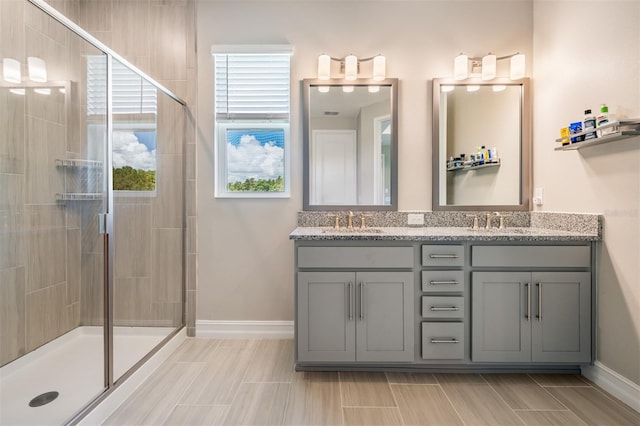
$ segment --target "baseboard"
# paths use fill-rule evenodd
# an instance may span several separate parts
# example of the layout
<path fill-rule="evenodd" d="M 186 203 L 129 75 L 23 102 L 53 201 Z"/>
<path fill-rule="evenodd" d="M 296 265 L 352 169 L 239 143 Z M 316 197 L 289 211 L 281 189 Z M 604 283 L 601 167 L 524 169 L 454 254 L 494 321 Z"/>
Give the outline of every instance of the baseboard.
<path fill-rule="evenodd" d="M 250 338 L 273 339 L 291 339 L 294 335 L 294 321 L 224 321 L 198 320 L 196 323 L 196 336 L 203 338 L 237 339 Z"/>
<path fill-rule="evenodd" d="M 640 386 L 634 383 L 597 361 L 593 364 L 595 365 L 582 367 L 582 374 L 588 379 L 638 412 L 640 412 Z"/>

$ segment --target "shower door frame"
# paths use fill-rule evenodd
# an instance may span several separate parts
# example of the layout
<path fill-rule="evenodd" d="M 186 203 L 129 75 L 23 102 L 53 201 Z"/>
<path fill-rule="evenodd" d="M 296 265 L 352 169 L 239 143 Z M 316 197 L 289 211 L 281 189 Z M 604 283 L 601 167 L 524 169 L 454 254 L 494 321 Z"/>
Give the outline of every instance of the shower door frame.
<path fill-rule="evenodd" d="M 80 408 L 70 419 L 68 424 L 77 424 L 124 382 L 186 326 L 186 257 L 185 253 L 186 243 L 186 155 L 182 159 L 182 248 L 181 252 L 182 270 L 181 283 L 182 303 L 181 324 L 116 380 L 114 380 L 114 336 L 113 332 L 114 322 L 114 266 L 115 256 L 114 225 L 114 192 L 112 184 L 113 180 L 113 137 L 112 67 L 114 59 L 123 64 L 182 106 L 184 115 L 186 102 L 80 27 L 58 11 L 42 0 L 26 0 L 30 3 L 105 54 L 107 62 L 107 121 L 106 125 L 107 139 L 104 165 L 105 187 L 107 194 L 104 211 L 99 219 L 104 230 L 103 236 L 104 258 L 104 331 L 104 391 L 85 406 Z M 181 135 L 185 135 L 184 127 Z"/>

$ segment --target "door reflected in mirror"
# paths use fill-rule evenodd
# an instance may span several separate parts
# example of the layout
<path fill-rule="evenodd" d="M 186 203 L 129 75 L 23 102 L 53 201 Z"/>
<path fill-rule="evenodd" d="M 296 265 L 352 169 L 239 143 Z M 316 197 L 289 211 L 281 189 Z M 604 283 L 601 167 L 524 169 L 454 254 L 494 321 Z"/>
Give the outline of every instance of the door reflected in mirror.
<path fill-rule="evenodd" d="M 529 171 L 528 112 L 526 93 L 526 81 L 476 82 L 478 81 L 452 82 L 435 79 L 434 84 L 434 184 L 433 209 L 505 209 L 516 210 L 528 208 L 528 175 Z"/>
<path fill-rule="evenodd" d="M 396 133 L 394 100 L 396 90 L 393 79 L 369 84 L 359 81 L 342 83 L 305 80 L 305 197 L 304 210 L 333 210 L 351 208 L 381 210 L 395 209 L 395 189 L 397 174 L 395 170 L 396 158 L 395 137 Z"/>

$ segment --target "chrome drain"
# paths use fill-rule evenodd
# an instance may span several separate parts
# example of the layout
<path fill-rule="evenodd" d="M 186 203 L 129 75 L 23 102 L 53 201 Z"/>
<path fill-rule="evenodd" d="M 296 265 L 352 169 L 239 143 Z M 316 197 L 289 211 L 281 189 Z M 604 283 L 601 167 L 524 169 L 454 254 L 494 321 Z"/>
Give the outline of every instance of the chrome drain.
<path fill-rule="evenodd" d="M 59 396 L 59 392 L 55 391 L 49 391 L 51 392 L 46 392 L 37 396 L 30 401 L 29 404 L 30 407 L 39 407 L 47 404 L 55 400 Z"/>

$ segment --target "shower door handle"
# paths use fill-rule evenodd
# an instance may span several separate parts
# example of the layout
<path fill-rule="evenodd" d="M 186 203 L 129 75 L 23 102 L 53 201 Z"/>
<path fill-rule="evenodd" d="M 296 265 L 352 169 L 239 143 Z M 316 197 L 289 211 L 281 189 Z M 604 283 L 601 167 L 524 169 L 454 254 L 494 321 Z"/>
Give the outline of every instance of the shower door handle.
<path fill-rule="evenodd" d="M 98 230 L 99 234 L 103 235 L 107 234 L 107 213 L 100 213 L 97 215 L 98 225 Z"/>

